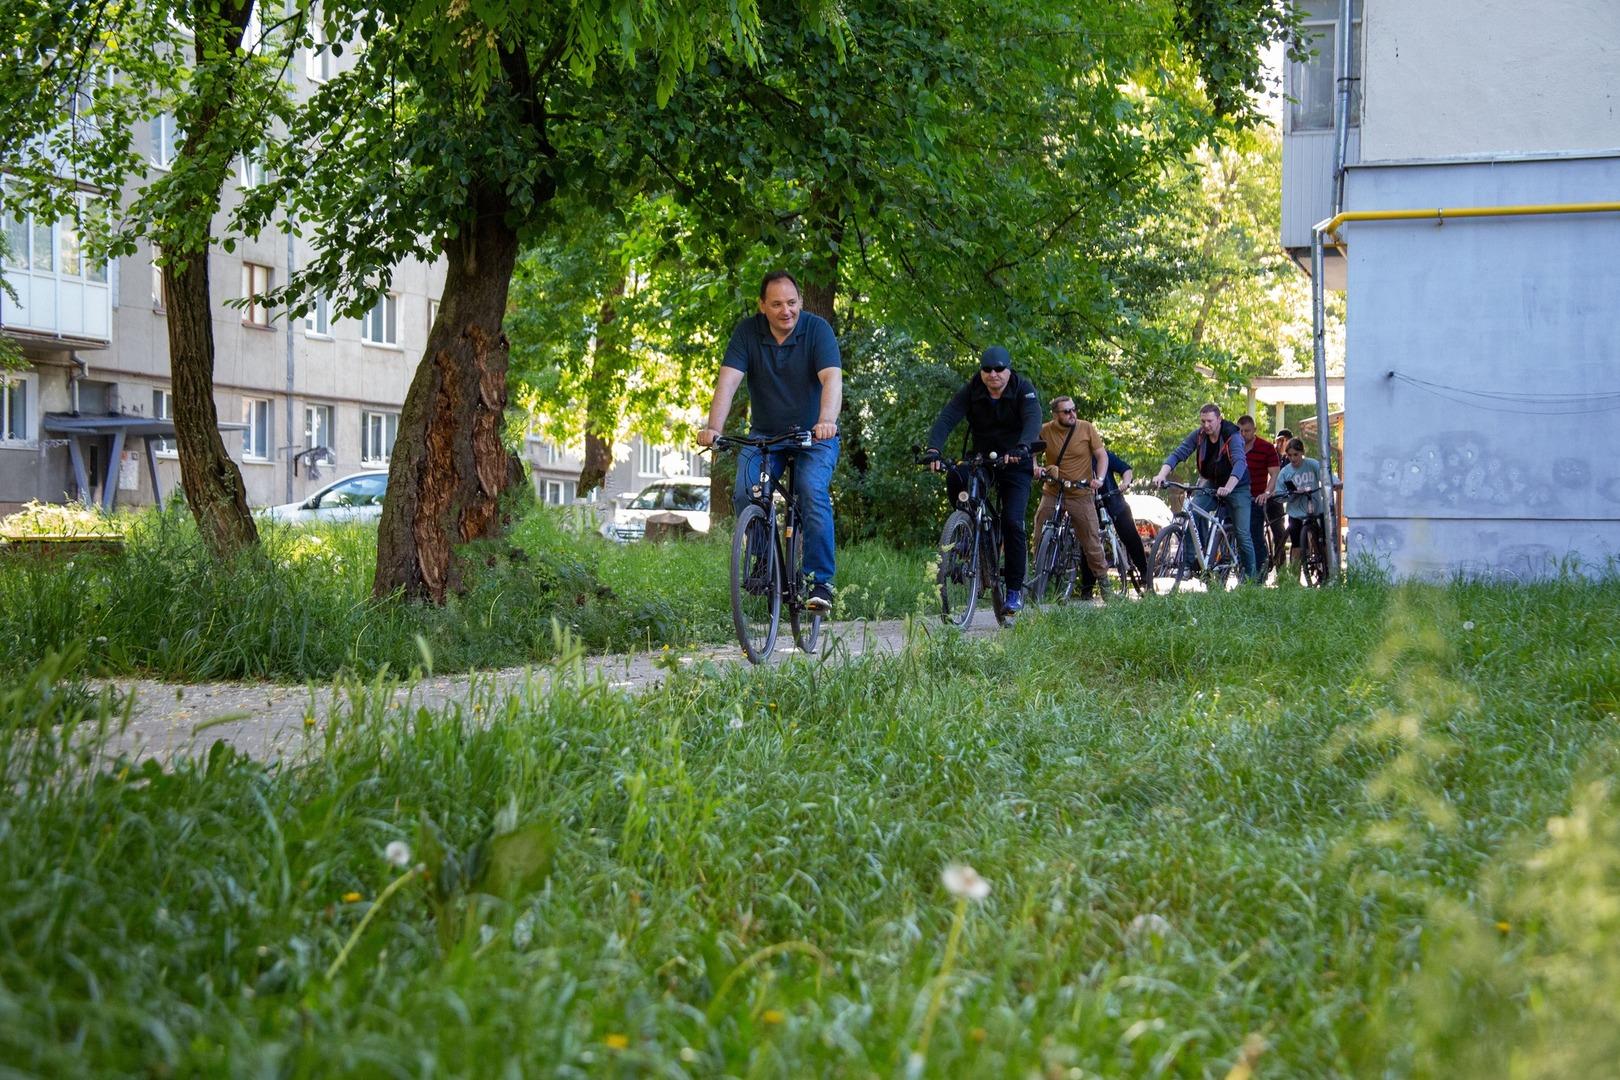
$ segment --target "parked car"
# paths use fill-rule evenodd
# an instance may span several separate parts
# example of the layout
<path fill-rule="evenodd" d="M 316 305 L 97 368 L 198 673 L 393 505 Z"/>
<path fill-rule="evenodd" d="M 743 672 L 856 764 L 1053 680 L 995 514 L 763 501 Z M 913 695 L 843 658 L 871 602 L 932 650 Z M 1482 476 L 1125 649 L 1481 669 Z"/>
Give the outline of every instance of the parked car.
<path fill-rule="evenodd" d="M 618 507 L 610 520 L 601 525 L 601 534 L 609 539 L 624 542 L 639 540 L 645 535 L 647 519 L 657 514 L 673 514 L 683 519 L 695 532 L 706 533 L 710 530 L 710 481 L 706 478 L 670 478 L 656 480 Z"/>
<path fill-rule="evenodd" d="M 1125 497 L 1140 536 L 1145 540 L 1152 540 L 1160 530 L 1169 524 L 1173 518 L 1173 512 L 1167 503 L 1159 496 L 1148 493 L 1125 492 Z"/>
<path fill-rule="evenodd" d="M 385 469 L 356 473 L 329 484 L 302 501 L 269 507 L 260 512 L 264 518 L 277 523 L 302 523 L 320 521 L 375 521 L 380 517 L 389 475 Z"/>

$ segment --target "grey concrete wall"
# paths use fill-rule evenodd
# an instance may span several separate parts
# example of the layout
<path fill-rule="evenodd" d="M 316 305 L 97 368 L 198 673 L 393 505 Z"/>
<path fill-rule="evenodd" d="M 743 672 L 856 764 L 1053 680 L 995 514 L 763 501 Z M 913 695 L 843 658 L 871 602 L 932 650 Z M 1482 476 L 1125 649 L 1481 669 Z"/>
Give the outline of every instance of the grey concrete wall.
<path fill-rule="evenodd" d="M 1562 565 L 1602 570 L 1620 553 L 1620 455 L 1609 445 L 1620 424 L 1620 262 L 1620 214 L 1350 224 L 1344 232 L 1349 245 L 1346 344 L 1345 510 L 1350 524 L 1350 553 L 1371 555 L 1401 575 L 1442 576 L 1460 572 L 1524 578 L 1554 572 Z M 1567 203 L 1613 199 L 1620 190 L 1620 157 L 1419 166 L 1360 166 L 1351 172 L 1347 200 L 1351 210 Z"/>

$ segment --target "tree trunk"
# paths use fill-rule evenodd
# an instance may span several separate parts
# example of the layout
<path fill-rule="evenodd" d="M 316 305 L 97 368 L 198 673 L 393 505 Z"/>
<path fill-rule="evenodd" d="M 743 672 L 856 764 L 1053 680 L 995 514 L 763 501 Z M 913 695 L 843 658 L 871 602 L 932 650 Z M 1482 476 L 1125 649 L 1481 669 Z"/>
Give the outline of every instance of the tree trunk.
<path fill-rule="evenodd" d="M 411 599 L 443 603 L 448 592 L 459 588 L 460 576 L 455 546 L 500 532 L 500 500 L 522 470 L 501 441 L 507 397 L 508 342 L 502 329 L 508 293 L 518 250 L 517 233 L 505 222 L 509 204 L 499 187 L 476 181 L 469 190 L 469 203 L 478 213 L 459 235 L 442 246 L 449 266 L 439 313 L 403 408 L 390 467 L 388 491 L 380 523 L 374 595 L 382 599 L 400 589 Z"/>
<path fill-rule="evenodd" d="M 216 131 L 225 110 L 239 106 L 234 76 L 191 87 L 198 108 L 185 119 L 188 136 L 178 150 L 171 175 L 194 175 L 196 195 L 188 199 L 169 229 L 155 237 L 168 257 L 161 270 L 164 288 L 174 422 L 183 489 L 206 547 L 215 558 L 223 558 L 258 544 L 258 532 L 249 507 L 239 466 L 229 456 L 219 430 L 213 379 L 215 351 L 209 265 L 211 219 L 218 209 L 230 158 L 209 145 L 219 137 Z M 194 50 L 199 71 L 208 69 L 207 59 L 212 48 L 238 53 L 253 4 L 226 0 L 216 9 L 223 23 L 193 18 Z"/>
<path fill-rule="evenodd" d="M 248 504 L 240 469 L 228 454 L 219 430 L 213 383 L 214 345 L 207 249 L 199 252 L 175 253 L 162 268 L 165 293 L 173 413 L 183 489 L 203 540 L 211 554 L 220 559 L 258 543 L 257 529 Z"/>
<path fill-rule="evenodd" d="M 619 317 L 615 301 L 624 296 L 629 272 L 621 260 L 614 286 L 601 305 L 592 353 L 591 368 L 584 391 L 586 417 L 584 424 L 585 448 L 584 459 L 578 483 L 581 493 L 602 485 L 612 466 L 612 444 L 618 429 L 618 405 L 631 368 L 632 359 L 624 323 Z"/>

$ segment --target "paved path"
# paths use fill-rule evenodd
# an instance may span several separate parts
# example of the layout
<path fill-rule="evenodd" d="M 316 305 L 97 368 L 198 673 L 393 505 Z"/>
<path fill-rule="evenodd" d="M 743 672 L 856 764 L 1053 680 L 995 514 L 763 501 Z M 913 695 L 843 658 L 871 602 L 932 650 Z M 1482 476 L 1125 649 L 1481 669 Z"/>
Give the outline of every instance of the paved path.
<path fill-rule="evenodd" d="M 353 687 L 251 683 L 174 684 L 147 680 L 111 680 L 122 691 L 133 696 L 130 725 L 115 742 L 115 750 L 164 759 L 203 753 L 219 739 L 264 760 L 296 754 L 310 734 L 318 734 L 335 713 L 342 715 L 355 695 L 370 693 L 370 684 Z M 548 665 L 428 678 L 388 688 L 395 704 L 433 709 L 487 695 L 491 704 L 502 702 L 509 694 L 524 691 L 533 678 L 543 689 L 558 669 Z M 896 653 L 904 644 L 907 624 L 901 621 L 824 623 L 821 662 L 838 662 L 872 653 Z M 586 656 L 582 661 L 586 677 L 600 679 L 630 694 L 660 683 L 669 663 L 667 652 Z M 680 653 L 674 661 L 682 665 L 747 663 L 735 644 Z M 914 635 L 948 632 L 936 619 L 918 619 L 909 624 Z M 984 637 L 997 632 L 993 619 L 981 612 L 967 634 Z M 777 648 L 772 664 L 801 659 L 784 626 L 789 645 Z"/>

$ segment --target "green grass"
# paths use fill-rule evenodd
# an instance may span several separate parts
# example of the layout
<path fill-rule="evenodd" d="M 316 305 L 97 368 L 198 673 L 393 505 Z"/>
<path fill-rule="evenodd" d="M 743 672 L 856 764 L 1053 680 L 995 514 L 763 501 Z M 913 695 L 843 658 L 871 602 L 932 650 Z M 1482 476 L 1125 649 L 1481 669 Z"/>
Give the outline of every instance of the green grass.
<path fill-rule="evenodd" d="M 681 543 L 619 545 L 565 528 L 568 518 L 537 506 L 524 515 L 508 538 L 466 551 L 465 589 L 441 609 L 371 600 L 377 531 L 361 525 L 265 529 L 261 549 L 222 566 L 207 556 L 188 517 L 150 512 L 129 519 L 127 548 L 119 554 L 0 558 L 0 648 L 20 671 L 74 645 L 82 645 L 96 674 L 151 674 L 178 680 L 241 678 L 328 679 L 339 673 L 368 678 L 386 669 L 402 674 L 425 664 L 424 649 L 438 672 L 509 667 L 548 660 L 555 654 L 554 621 L 595 651 L 725 642 L 732 636 L 728 594 L 729 537 Z M 895 618 L 917 610 L 927 597 L 926 552 L 903 556 L 877 545 L 862 545 L 840 555 L 839 618 Z"/>
<path fill-rule="evenodd" d="M 1252 590 L 1032 615 L 990 639 L 919 635 L 904 653 L 860 663 L 672 671 L 662 690 L 632 699 L 594 684 L 404 716 L 375 693 L 319 731 L 300 760 L 265 766 L 223 749 L 168 769 L 94 757 L 94 720 L 39 727 L 38 683 L 0 701 L 0 1060 L 11 1075 L 320 1076 L 904 1076 L 935 1010 L 923 1075 L 1225 1077 L 1241 1059 L 1262 1076 L 1477 1075 L 1556 1075 L 1598 1075 L 1613 1065 L 1620 979 L 1620 807 L 1611 788 L 1620 682 L 1613 615 L 1620 586 L 1570 581 L 1532 588 Z M 958 906 L 940 885 L 943 865 L 967 861 L 993 884 L 987 900 Z M 401 875 L 382 855 L 398 839 L 429 867 L 375 905 Z M 961 936 L 945 978 L 939 974 L 957 919 Z"/>

